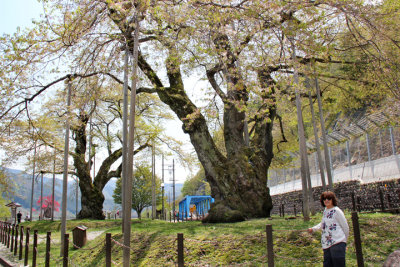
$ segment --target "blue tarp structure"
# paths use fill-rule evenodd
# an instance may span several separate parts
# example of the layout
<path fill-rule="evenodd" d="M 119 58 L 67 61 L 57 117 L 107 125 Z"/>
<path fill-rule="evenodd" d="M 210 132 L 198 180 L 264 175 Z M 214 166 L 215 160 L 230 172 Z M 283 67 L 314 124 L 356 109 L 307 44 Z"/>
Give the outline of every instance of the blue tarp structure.
<path fill-rule="evenodd" d="M 199 216 L 204 217 L 208 212 L 210 208 L 211 203 L 214 203 L 214 199 L 210 196 L 196 196 L 186 195 L 184 199 L 182 199 L 179 203 L 179 219 L 182 220 L 187 219 L 190 215 L 190 209 L 191 205 L 195 205 L 196 207 L 196 214 Z"/>

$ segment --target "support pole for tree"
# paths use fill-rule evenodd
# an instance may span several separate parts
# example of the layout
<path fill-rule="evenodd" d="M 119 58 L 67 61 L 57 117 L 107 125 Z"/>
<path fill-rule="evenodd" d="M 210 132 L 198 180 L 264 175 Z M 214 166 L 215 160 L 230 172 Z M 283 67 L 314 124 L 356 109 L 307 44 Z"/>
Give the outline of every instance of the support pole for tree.
<path fill-rule="evenodd" d="M 315 143 L 317 154 L 319 168 L 321 181 L 322 183 L 323 190 L 326 191 L 326 184 L 324 170 L 324 165 L 321 154 L 320 147 L 319 139 L 318 134 L 318 130 L 316 125 L 314 108 L 313 105 L 313 103 L 311 95 L 311 91 L 309 91 L 309 98 L 311 113 L 312 117 L 313 129 L 314 133 Z"/>
<path fill-rule="evenodd" d="M 34 150 L 33 167 L 32 181 L 31 194 L 30 212 L 30 218 L 32 221 L 32 214 L 33 216 L 32 210 L 33 212 L 33 207 L 34 189 L 35 172 L 36 162 L 37 144 L 37 140 L 35 140 L 34 145 Z"/>
<path fill-rule="evenodd" d="M 128 66 L 129 62 L 129 49 L 127 41 L 125 46 L 124 69 L 124 74 L 123 97 L 123 133 L 122 140 L 123 138 L 122 157 L 122 188 L 125 188 L 125 185 L 127 173 L 127 161 L 128 139 L 128 80 L 129 70 Z M 124 225 L 125 218 L 124 214 L 125 210 L 125 196 L 124 191 L 126 190 L 121 190 L 122 218 L 122 233 L 124 233 Z"/>
<path fill-rule="evenodd" d="M 174 158 L 173 161 L 172 169 L 173 179 L 173 213 L 174 221 L 175 223 L 175 218 L 176 220 L 175 215 L 175 171 Z"/>
<path fill-rule="evenodd" d="M 299 141 L 299 145 L 301 164 L 301 172 L 303 200 L 303 212 L 304 220 L 306 221 L 310 220 L 310 206 L 309 199 L 310 201 L 309 193 L 309 189 L 312 193 L 312 187 L 307 188 L 309 187 L 307 176 L 309 175 L 308 164 L 306 149 L 306 143 L 304 131 L 304 127 L 301 106 L 301 102 L 299 93 L 298 88 L 299 83 L 298 78 L 298 73 L 297 68 L 298 67 L 294 66 L 294 76 L 295 92 L 297 112 L 298 128 Z M 294 41 L 291 37 L 292 51 L 292 55 L 293 65 L 296 61 L 296 55 Z"/>
<path fill-rule="evenodd" d="M 320 90 L 319 88 L 317 75 L 315 73 L 315 84 L 318 103 L 319 112 L 321 128 L 322 137 L 324 149 L 325 163 L 328 179 L 328 186 L 330 190 L 333 190 L 333 180 L 331 168 L 332 165 L 331 165 L 327 140 L 325 126 L 323 114 L 322 103 L 320 94 Z"/>
<path fill-rule="evenodd" d="M 76 210 L 76 219 L 78 219 L 78 205 L 79 189 L 79 183 L 77 175 L 76 178 L 76 186 L 75 190 L 76 190 L 75 194 L 76 198 L 76 208 L 75 206 Z"/>
<path fill-rule="evenodd" d="M 162 201 L 162 216 L 163 220 L 167 219 L 165 218 L 164 201 L 164 185 L 165 187 L 164 182 L 164 155 L 162 155 L 162 197 L 161 195 Z"/>
<path fill-rule="evenodd" d="M 140 3 L 137 4 L 135 11 L 135 29 L 134 36 L 133 59 L 133 69 L 132 74 L 133 76 L 131 90 L 130 108 L 129 123 L 129 144 L 128 151 L 127 172 L 125 184 L 125 189 L 124 193 L 125 197 L 124 222 L 124 240 L 123 263 L 123 267 L 130 267 L 130 246 L 131 218 L 132 200 L 131 196 L 132 188 L 133 168 L 134 148 L 134 139 L 135 117 L 136 88 L 137 84 L 137 72 L 138 50 L 139 28 L 139 11 L 138 11 Z"/>
<path fill-rule="evenodd" d="M 65 137 L 64 154 L 64 158 L 63 181 L 62 205 L 61 228 L 61 237 L 60 256 L 62 257 L 64 254 L 64 240 L 66 232 L 66 223 L 67 201 L 67 197 L 68 175 L 68 167 L 69 145 L 70 120 L 69 115 L 70 117 L 71 95 L 71 78 L 69 77 L 67 81 L 67 91 L 68 89 L 67 98 L 67 115 L 65 127 Z"/>
<path fill-rule="evenodd" d="M 155 170 L 155 151 L 154 142 L 153 140 L 152 149 L 152 220 L 154 220 L 156 216 L 156 187 Z"/>
<path fill-rule="evenodd" d="M 54 221 L 54 211 L 55 191 L 55 179 L 56 157 L 56 150 L 54 146 L 54 150 L 53 167 L 53 172 L 52 189 L 52 198 L 51 221 Z"/>
<path fill-rule="evenodd" d="M 38 220 L 42 220 L 43 218 L 43 206 L 42 208 L 43 204 L 43 171 L 41 171 L 41 188 L 40 203 L 40 219 Z"/>

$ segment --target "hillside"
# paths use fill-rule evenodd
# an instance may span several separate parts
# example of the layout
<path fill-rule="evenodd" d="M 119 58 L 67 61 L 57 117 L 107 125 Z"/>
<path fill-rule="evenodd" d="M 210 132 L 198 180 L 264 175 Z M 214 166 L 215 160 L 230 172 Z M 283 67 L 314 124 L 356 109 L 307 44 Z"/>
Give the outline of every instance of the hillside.
<path fill-rule="evenodd" d="M 30 208 L 30 204 L 32 180 L 32 174 L 28 174 L 20 170 L 11 169 L 5 168 L 5 172 L 13 183 L 12 187 L 15 194 L 12 195 L 10 200 L 22 204 L 22 214 L 29 214 Z M 111 179 L 104 188 L 103 192 L 105 199 L 103 206 L 104 211 L 111 211 L 120 209 L 119 205 L 115 204 L 112 197 L 116 182 L 116 179 Z M 68 217 L 74 218 L 76 210 L 76 185 L 74 181 L 68 181 L 68 200 L 67 209 Z M 45 174 L 43 178 L 43 196 L 50 196 L 52 189 L 52 175 Z M 34 189 L 34 203 L 33 207 L 37 209 L 41 208 L 36 203 L 40 196 L 40 176 L 38 176 L 35 182 Z M 61 204 L 62 188 L 62 180 L 57 178 L 55 180 L 55 200 Z M 167 197 L 172 194 L 172 184 L 165 184 L 165 194 Z M 176 198 L 178 199 L 181 194 L 181 191 L 183 184 L 176 184 Z M 34 218 L 39 217 L 39 211 L 33 213 Z M 61 216 L 61 211 L 55 213 L 56 218 Z M 78 213 L 80 209 L 80 199 L 78 202 Z"/>

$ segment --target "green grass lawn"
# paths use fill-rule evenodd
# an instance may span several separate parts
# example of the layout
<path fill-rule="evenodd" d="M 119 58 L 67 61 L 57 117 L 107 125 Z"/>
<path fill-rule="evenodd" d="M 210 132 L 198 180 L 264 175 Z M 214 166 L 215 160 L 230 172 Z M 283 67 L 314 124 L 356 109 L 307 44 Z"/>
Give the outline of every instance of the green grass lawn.
<path fill-rule="evenodd" d="M 131 266 L 175 266 L 177 258 L 177 233 L 184 233 L 184 242 L 185 266 L 267 266 L 265 229 L 267 224 L 272 224 L 273 230 L 275 261 L 275 266 L 322 266 L 322 250 L 320 244 L 320 233 L 308 234 L 306 229 L 318 223 L 322 217 L 320 213 L 311 218 L 311 222 L 305 222 L 300 218 L 288 220 L 276 216 L 271 219 L 256 219 L 238 223 L 224 224 L 203 224 L 199 222 L 170 223 L 164 221 L 144 219 L 132 221 L 131 248 Z M 121 233 L 121 220 L 108 220 L 104 221 L 86 220 L 73 220 L 67 222 L 67 230 L 70 234 L 70 243 L 69 254 L 71 266 L 105 266 L 105 232 L 112 233 L 112 238 L 117 241 L 123 243 L 123 237 Z M 389 254 L 400 247 L 400 215 L 376 213 L 372 214 L 359 214 L 364 260 L 366 266 L 381 266 Z M 51 252 L 52 256 L 52 266 L 57 266 L 56 261 L 60 261 L 60 231 L 60 222 L 41 221 L 22 224 L 38 231 L 42 237 L 47 231 L 51 231 L 53 239 Z M 101 235 L 87 243 L 83 249 L 76 250 L 71 246 L 72 238 L 71 230 L 78 225 L 84 225 L 88 227 L 88 234 L 92 231 L 105 231 Z M 347 266 L 357 266 L 350 212 L 345 212 L 350 226 L 350 238 L 348 242 L 347 259 Z M 113 243 L 112 252 L 112 260 L 116 266 L 122 262 L 122 248 Z M 38 245 L 38 266 L 44 266 L 45 241 Z M 29 243 L 33 243 L 32 236 Z"/>

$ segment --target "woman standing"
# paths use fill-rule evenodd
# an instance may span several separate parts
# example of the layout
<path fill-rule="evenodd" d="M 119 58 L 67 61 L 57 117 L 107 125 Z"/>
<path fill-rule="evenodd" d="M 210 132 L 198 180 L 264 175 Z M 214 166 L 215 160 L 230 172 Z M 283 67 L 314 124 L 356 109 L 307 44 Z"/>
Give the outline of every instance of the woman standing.
<path fill-rule="evenodd" d="M 341 209 L 337 207 L 337 199 L 334 193 L 330 191 L 326 191 L 321 194 L 320 199 L 321 205 L 325 207 L 321 223 L 307 230 L 311 233 L 322 228 L 321 242 L 324 254 L 323 267 L 338 267 L 345 266 L 346 243 L 349 235 L 349 227 L 346 219 Z"/>

